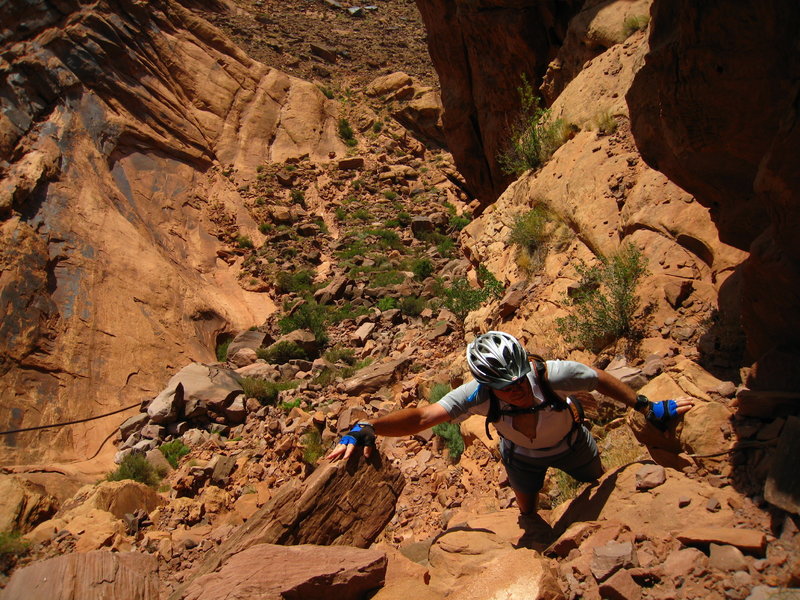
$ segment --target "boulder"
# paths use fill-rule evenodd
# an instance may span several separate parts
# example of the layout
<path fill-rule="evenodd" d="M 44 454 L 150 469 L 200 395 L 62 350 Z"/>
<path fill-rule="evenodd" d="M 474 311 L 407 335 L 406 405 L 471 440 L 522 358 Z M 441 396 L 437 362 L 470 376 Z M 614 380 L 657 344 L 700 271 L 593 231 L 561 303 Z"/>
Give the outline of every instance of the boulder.
<path fill-rule="evenodd" d="M 249 600 L 256 597 L 263 600 L 283 600 L 287 598 L 333 598 L 344 600 L 360 600 L 383 584 L 386 568 L 386 556 L 380 551 L 339 546 L 335 547 L 308 545 L 284 546 L 268 544 L 258 544 L 229 557 L 217 572 L 201 576 L 190 585 L 183 600 L 216 600 L 223 597 L 229 600 Z"/>
<path fill-rule="evenodd" d="M 304 350 L 307 356 L 316 356 L 319 352 L 319 344 L 312 332 L 308 330 L 298 329 L 283 336 L 276 341 L 276 344 L 284 342 L 292 342 L 296 344 Z"/>
<path fill-rule="evenodd" d="M 374 392 L 398 379 L 407 365 L 412 361 L 412 357 L 407 354 L 398 359 L 373 364 L 360 370 L 352 377 L 344 381 L 342 385 L 344 393 L 354 395 L 369 392 Z"/>
<path fill-rule="evenodd" d="M 381 96 L 412 84 L 412 78 L 404 72 L 396 72 L 387 75 L 378 77 L 369 84 L 366 89 L 366 93 L 371 96 Z"/>
<path fill-rule="evenodd" d="M 319 289 L 314 292 L 314 299 L 321 304 L 327 304 L 342 297 L 347 286 L 352 284 L 352 280 L 346 276 L 340 275 L 332 278 L 328 284 L 324 287 Z"/>
<path fill-rule="evenodd" d="M 222 410 L 232 402 L 235 397 L 243 393 L 238 374 L 222 367 L 193 363 L 183 368 L 170 379 L 166 388 L 148 407 L 148 414 L 154 423 L 162 423 L 176 420 L 183 417 L 189 418 L 205 414 L 207 409 Z"/>
<path fill-rule="evenodd" d="M 220 545 L 215 552 L 208 553 L 204 561 L 194 569 L 186 585 L 171 595 L 171 600 L 182 598 L 184 589 L 198 577 L 214 572 L 231 557 L 257 544 L 278 544 L 285 545 L 310 544 L 365 547 L 370 545 L 392 517 L 397 499 L 404 485 L 403 477 L 399 470 L 375 452 L 369 461 L 357 452 L 349 462 L 322 463 L 306 481 L 292 480 L 279 489 L 273 497 Z"/>
<path fill-rule="evenodd" d="M 675 537 L 686 545 L 703 545 L 707 546 L 711 543 L 734 546 L 739 549 L 756 555 L 763 556 L 766 546 L 766 535 L 762 532 L 750 529 L 726 527 L 695 527 L 676 532 Z"/>
<path fill-rule="evenodd" d="M 0 596 L 3 600 L 27 600 L 33 598 L 46 598 L 50 600 L 66 600 L 79 598 L 83 600 L 104 600 L 110 598 L 118 598 L 128 600 L 159 600 L 158 562 L 155 556 L 133 552 L 113 553 L 99 550 L 85 553 L 75 553 L 35 562 L 14 572 Z"/>
<path fill-rule="evenodd" d="M 130 480 L 105 481 L 95 486 L 84 486 L 73 498 L 66 502 L 59 516 L 68 519 L 93 509 L 97 509 L 108 512 L 118 519 L 122 519 L 126 513 L 133 513 L 140 509 L 148 513 L 164 503 L 164 499 L 151 488 L 141 483 Z"/>
<path fill-rule="evenodd" d="M 242 332 L 235 336 L 228 346 L 228 356 L 232 357 L 240 350 L 244 348 L 248 348 L 254 351 L 272 342 L 271 338 L 266 333 L 256 330 L 248 330 Z"/>
<path fill-rule="evenodd" d="M 139 413 L 127 419 L 120 425 L 119 429 L 122 439 L 126 439 L 133 433 L 138 431 L 147 424 L 149 418 L 148 414 L 143 412 L 144 413 Z"/>
<path fill-rule="evenodd" d="M 796 459 L 800 445 L 800 418 L 791 415 L 786 421 L 779 439 L 777 448 L 773 454 L 772 462 L 764 489 L 764 497 L 772 504 L 794 514 L 800 514 L 800 483 L 796 470 L 797 466 Z"/>
<path fill-rule="evenodd" d="M 38 524 L 50 518 L 58 510 L 59 502 L 46 491 L 44 487 L 15 475 L 1 475 L 0 480 L 0 496 L 3 500 L 0 504 L 0 532 L 17 531 L 24 533 L 31 530 Z"/>

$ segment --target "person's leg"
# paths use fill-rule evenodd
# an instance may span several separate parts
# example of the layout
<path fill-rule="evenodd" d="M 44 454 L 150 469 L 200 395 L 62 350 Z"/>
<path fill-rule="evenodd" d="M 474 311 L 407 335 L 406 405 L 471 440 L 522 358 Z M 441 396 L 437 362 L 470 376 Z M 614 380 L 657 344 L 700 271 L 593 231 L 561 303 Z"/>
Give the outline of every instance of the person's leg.
<path fill-rule="evenodd" d="M 575 440 L 570 451 L 559 457 L 552 465 L 568 474 L 578 481 L 585 482 L 597 481 L 604 472 L 596 442 L 587 429 L 582 428 Z"/>
<path fill-rule="evenodd" d="M 545 465 L 531 464 L 532 460 L 516 455 L 510 457 L 504 453 L 503 461 L 510 485 L 515 494 L 520 513 L 524 515 L 530 514 L 536 511 L 538 494 L 543 485 L 547 469 Z"/>

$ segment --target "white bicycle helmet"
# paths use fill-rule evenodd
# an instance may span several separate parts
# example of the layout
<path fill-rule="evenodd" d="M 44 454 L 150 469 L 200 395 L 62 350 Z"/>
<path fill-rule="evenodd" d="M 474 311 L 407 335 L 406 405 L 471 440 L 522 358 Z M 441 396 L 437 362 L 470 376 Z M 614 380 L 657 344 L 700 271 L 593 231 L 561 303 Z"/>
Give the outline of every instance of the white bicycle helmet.
<path fill-rule="evenodd" d="M 496 331 L 490 331 L 477 337 L 467 347 L 466 355 L 469 368 L 477 381 L 494 389 L 503 389 L 530 372 L 531 368 L 527 353 L 520 342 L 514 337 L 504 332 Z"/>

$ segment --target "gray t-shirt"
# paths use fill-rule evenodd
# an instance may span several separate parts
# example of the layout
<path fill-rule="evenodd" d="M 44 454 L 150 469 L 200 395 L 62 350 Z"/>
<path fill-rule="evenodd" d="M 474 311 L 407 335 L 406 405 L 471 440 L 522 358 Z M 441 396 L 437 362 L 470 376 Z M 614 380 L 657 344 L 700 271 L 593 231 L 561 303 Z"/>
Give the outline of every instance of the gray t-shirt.
<path fill-rule="evenodd" d="M 535 457 L 543 457 L 558 454 L 569 448 L 566 437 L 574 424 L 569 410 L 558 411 L 549 406 L 538 413 L 539 418 L 536 430 L 536 436 L 532 439 L 513 428 L 513 416 L 503 415 L 494 426 L 503 439 L 514 444 L 516 452 Z M 590 391 L 596 388 L 598 381 L 598 376 L 595 370 L 581 363 L 570 361 L 546 360 L 548 381 L 555 392 L 563 397 L 574 391 Z M 484 415 L 488 414 L 490 389 L 473 380 L 453 390 L 443 397 L 438 403 L 443 406 L 452 420 L 459 421 L 471 414 Z M 540 404 L 546 400 L 537 380 L 533 368 L 528 377 L 531 383 L 535 400 Z M 508 408 L 512 405 L 501 402 L 501 408 Z"/>

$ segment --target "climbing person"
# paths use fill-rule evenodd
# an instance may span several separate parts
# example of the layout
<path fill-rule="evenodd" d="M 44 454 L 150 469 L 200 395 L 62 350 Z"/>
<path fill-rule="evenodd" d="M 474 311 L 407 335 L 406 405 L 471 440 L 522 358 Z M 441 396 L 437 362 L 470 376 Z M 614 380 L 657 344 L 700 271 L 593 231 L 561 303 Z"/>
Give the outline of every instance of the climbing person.
<path fill-rule="evenodd" d="M 560 360 L 544 360 L 528 353 L 516 338 L 505 332 L 490 331 L 477 337 L 466 347 L 467 362 L 474 379 L 449 392 L 438 402 L 423 407 L 405 408 L 375 419 L 356 423 L 326 458 L 334 460 L 350 458 L 356 447 L 362 446 L 365 455 L 370 457 L 377 435 L 394 437 L 412 435 L 446 421 L 459 420 L 471 414 L 487 416 L 486 429 L 489 435 L 488 423 L 493 423 L 500 437 L 500 454 L 522 515 L 536 511 L 537 496 L 549 467 L 559 468 L 581 482 L 596 481 L 603 472 L 597 445 L 583 422 L 582 410 L 577 399 L 568 395 L 573 392 L 594 390 L 642 413 L 648 421 L 664 431 L 670 421 L 690 410 L 695 403 L 688 396 L 654 403 L 608 373 L 574 361 Z"/>

